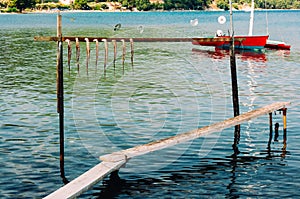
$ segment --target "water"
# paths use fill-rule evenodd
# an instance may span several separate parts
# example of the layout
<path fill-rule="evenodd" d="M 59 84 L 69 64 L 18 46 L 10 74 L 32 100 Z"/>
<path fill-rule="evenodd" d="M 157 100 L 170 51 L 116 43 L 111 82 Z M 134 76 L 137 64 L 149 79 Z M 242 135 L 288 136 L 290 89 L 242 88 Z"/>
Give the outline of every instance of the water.
<path fill-rule="evenodd" d="M 75 58 L 75 44 L 72 44 L 73 52 L 70 73 L 67 69 L 67 48 L 65 43 L 64 59 L 65 67 L 65 137 L 66 141 L 65 168 L 67 178 L 71 180 L 98 163 L 99 156 L 184 132 L 232 117 L 230 73 L 228 52 L 215 52 L 213 48 L 194 46 L 188 43 L 135 43 L 134 65 L 130 63 L 130 48 L 128 43 L 124 70 L 121 59 L 121 44 L 118 44 L 118 56 L 114 69 L 112 47 L 109 43 L 108 69 L 105 76 L 103 69 L 103 44 L 100 44 L 100 58 L 96 69 L 95 64 L 95 45 L 91 43 L 91 57 L 88 74 L 85 65 L 85 44 L 81 43 L 80 70 L 78 74 Z M 300 196 L 299 155 L 299 80 L 300 31 L 298 24 L 299 11 L 256 11 L 254 34 L 266 34 L 266 13 L 268 17 L 268 29 L 271 39 L 285 41 L 292 44 L 292 51 L 277 51 L 269 50 L 263 53 L 237 52 L 238 75 L 241 112 L 252 110 L 277 101 L 291 101 L 292 105 L 288 107 L 288 130 L 287 151 L 282 151 L 282 125 L 280 130 L 279 142 L 272 142 L 271 151 L 267 151 L 269 128 L 267 115 L 242 124 L 238 157 L 233 156 L 233 127 L 194 141 L 133 159 L 119 172 L 121 179 L 116 185 L 107 178 L 80 197 L 83 198 L 244 198 L 284 198 L 296 198 Z M 59 170 L 59 147 L 58 116 L 56 112 L 56 42 L 33 42 L 33 36 L 54 36 L 56 32 L 56 14 L 43 14 L 11 15 L 1 14 L 0 19 L 0 42 L 1 90 L 0 94 L 1 112 L 0 118 L 1 198 L 41 198 L 62 186 Z M 159 37 L 192 37 L 213 35 L 218 28 L 226 32 L 229 28 L 229 22 L 223 25 L 217 24 L 217 19 L 221 14 L 229 19 L 228 12 L 155 12 L 125 13 L 63 13 L 63 35 L 74 36 Z M 249 13 L 235 12 L 234 17 L 236 34 L 247 34 Z M 274 116 L 274 122 L 281 122 L 282 117 L 279 113 Z M 122 23 L 121 29 L 115 32 L 113 28 L 116 23 Z M 198 19 L 199 25 L 193 26 L 189 21 Z"/>

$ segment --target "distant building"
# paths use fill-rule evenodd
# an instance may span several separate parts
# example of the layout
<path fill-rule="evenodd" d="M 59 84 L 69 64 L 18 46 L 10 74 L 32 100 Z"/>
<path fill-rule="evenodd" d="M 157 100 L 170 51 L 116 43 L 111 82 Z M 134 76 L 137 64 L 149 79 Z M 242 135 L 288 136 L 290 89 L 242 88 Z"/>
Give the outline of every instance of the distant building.
<path fill-rule="evenodd" d="M 164 2 L 164 0 L 148 0 L 151 2 L 149 3 L 155 4 L 156 3 L 163 4 Z"/>
<path fill-rule="evenodd" d="M 73 4 L 75 0 L 59 0 L 59 2 L 65 5 L 68 5 Z"/>

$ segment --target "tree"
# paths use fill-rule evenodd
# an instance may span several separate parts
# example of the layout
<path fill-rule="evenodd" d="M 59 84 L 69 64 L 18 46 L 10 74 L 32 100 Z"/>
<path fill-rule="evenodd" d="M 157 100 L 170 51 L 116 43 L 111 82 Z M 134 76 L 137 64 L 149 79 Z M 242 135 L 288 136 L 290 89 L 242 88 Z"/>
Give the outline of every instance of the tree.
<path fill-rule="evenodd" d="M 74 5 L 74 9 L 85 10 L 90 10 L 90 8 L 87 3 L 87 0 L 75 0 Z"/>
<path fill-rule="evenodd" d="M 10 3 L 9 1 L 8 7 L 12 8 L 15 7 L 20 11 L 18 12 L 22 12 L 24 9 L 29 8 L 34 8 L 36 4 L 35 0 L 10 0 Z"/>
<path fill-rule="evenodd" d="M 229 10 L 229 5 L 227 1 L 228 0 L 217 0 L 217 5 L 220 9 Z"/>

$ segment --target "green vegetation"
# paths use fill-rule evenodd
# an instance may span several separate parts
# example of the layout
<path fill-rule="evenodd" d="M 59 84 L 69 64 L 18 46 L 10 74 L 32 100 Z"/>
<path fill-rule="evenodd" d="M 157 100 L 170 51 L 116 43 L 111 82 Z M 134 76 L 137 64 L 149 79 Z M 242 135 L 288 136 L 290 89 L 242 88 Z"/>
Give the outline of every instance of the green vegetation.
<path fill-rule="evenodd" d="M 160 1 L 140 0 L 115 0 L 114 3 L 119 3 L 120 6 L 114 8 L 119 10 L 121 7 L 125 9 L 134 10 L 134 9 L 139 10 L 147 11 L 152 10 L 203 10 L 209 8 L 213 2 L 217 7 L 221 9 L 228 10 L 229 6 L 228 0 L 166 0 Z M 24 10 L 29 10 L 34 9 L 39 10 L 64 9 L 87 10 L 104 10 L 109 9 L 107 2 L 110 1 L 105 1 L 99 2 L 99 0 L 74 0 L 74 3 L 68 5 L 64 5 L 58 2 L 59 0 L 50 1 L 48 0 L 0 0 L 0 11 L 5 12 L 21 12 Z M 255 4 L 256 8 L 271 9 L 300 9 L 300 0 L 255 0 Z M 239 5 L 250 5 L 252 0 L 233 0 L 233 5 L 235 9 L 239 9 Z"/>

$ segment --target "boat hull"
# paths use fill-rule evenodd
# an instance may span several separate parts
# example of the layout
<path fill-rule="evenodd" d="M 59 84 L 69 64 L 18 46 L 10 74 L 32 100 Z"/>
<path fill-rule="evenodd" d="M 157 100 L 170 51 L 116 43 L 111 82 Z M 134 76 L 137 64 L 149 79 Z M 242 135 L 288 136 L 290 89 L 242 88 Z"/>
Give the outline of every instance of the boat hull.
<path fill-rule="evenodd" d="M 258 49 L 259 50 L 264 48 L 267 42 L 267 40 L 269 36 L 268 35 L 264 35 L 262 36 L 234 36 L 234 40 L 235 40 L 234 44 L 236 49 L 241 49 L 254 50 Z M 229 36 L 219 36 L 221 37 L 205 38 L 193 38 L 192 44 L 196 45 L 207 46 L 215 46 L 213 47 L 228 49 L 230 46 L 231 37 Z"/>
<path fill-rule="evenodd" d="M 265 46 L 267 48 L 273 49 L 286 50 L 290 50 L 291 46 L 290 44 L 286 44 L 285 42 L 277 41 L 267 40 L 267 42 Z"/>

